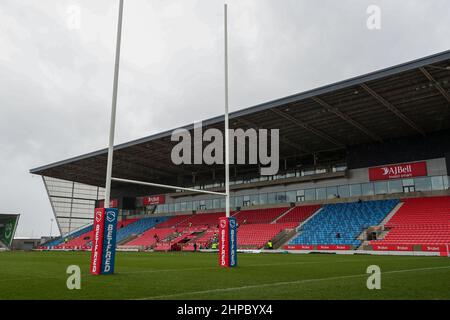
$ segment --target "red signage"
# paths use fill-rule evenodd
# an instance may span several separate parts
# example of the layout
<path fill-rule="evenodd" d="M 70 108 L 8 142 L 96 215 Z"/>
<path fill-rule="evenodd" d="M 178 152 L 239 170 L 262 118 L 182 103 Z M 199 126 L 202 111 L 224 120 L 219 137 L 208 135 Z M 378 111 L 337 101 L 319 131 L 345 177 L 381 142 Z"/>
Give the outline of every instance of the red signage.
<path fill-rule="evenodd" d="M 350 250 L 351 248 L 351 246 L 349 245 L 318 245 L 317 248 L 319 250 Z"/>
<path fill-rule="evenodd" d="M 387 245 L 372 245 L 372 249 L 375 251 L 413 251 L 413 245 L 405 244 L 406 245 L 389 244 Z"/>
<path fill-rule="evenodd" d="M 369 180 L 372 181 L 385 180 L 405 178 L 423 176 L 427 176 L 427 166 L 425 161 L 421 162 L 411 163 L 391 165 L 369 168 Z"/>
<path fill-rule="evenodd" d="M 158 204 L 164 204 L 165 202 L 165 195 L 155 195 L 153 196 L 147 196 L 143 198 L 143 202 L 144 206 Z"/>
<path fill-rule="evenodd" d="M 222 267 L 228 267 L 229 265 L 229 236 L 228 238 L 229 228 L 228 220 L 226 217 L 222 217 L 220 218 L 219 219 L 219 266 Z"/>
<path fill-rule="evenodd" d="M 111 199 L 110 202 L 109 208 L 118 208 L 118 199 Z M 99 208 L 103 208 L 104 206 L 104 200 L 99 200 L 98 204 Z"/>
<path fill-rule="evenodd" d="M 100 274 L 101 270 L 102 253 L 103 245 L 104 222 L 105 211 L 104 207 L 95 209 L 94 218 L 93 228 L 94 234 L 92 244 L 91 261 L 91 265 L 90 269 L 91 273 L 96 275 Z"/>
<path fill-rule="evenodd" d="M 422 245 L 421 249 L 422 251 L 435 252 L 446 252 L 447 250 L 447 246 L 445 245 Z"/>
<path fill-rule="evenodd" d="M 310 245 L 286 245 L 285 244 L 284 249 L 289 250 L 313 250 L 314 248 L 314 246 Z"/>

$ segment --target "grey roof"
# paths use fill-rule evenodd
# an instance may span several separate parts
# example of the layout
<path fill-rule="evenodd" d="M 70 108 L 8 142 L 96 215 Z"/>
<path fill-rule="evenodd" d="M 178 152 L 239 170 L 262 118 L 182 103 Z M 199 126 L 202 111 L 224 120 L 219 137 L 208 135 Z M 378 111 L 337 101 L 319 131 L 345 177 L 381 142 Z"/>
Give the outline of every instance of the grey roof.
<path fill-rule="evenodd" d="M 305 156 L 337 150 L 344 150 L 349 146 L 377 142 L 392 138 L 419 134 L 424 135 L 431 132 L 450 129 L 450 50 L 374 72 L 240 110 L 230 113 L 230 128 L 281 128 L 280 157 L 297 161 Z M 115 159 L 113 173 L 117 177 L 168 183 L 177 180 L 188 181 L 194 171 L 199 176 L 210 176 L 214 170 L 221 170 L 219 166 L 176 166 L 170 163 L 170 151 L 173 144 L 170 140 L 172 129 L 163 132 L 115 146 Z M 96 185 L 103 186 L 105 175 L 107 148 L 30 170 L 31 173 Z M 215 127 L 223 130 L 223 115 L 202 121 L 205 128 Z M 182 127 L 192 131 L 193 123 Z"/>

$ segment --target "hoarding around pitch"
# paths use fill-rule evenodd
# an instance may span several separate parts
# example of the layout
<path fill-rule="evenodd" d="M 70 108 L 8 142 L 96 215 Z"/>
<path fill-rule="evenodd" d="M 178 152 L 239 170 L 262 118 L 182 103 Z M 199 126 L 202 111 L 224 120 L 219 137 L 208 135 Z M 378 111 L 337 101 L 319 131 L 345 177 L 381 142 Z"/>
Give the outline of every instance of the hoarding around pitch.
<path fill-rule="evenodd" d="M 237 266 L 237 225 L 236 218 L 232 217 L 220 217 L 219 220 L 219 267 L 233 267 Z"/>
<path fill-rule="evenodd" d="M 118 209 L 112 208 L 107 209 L 101 208 L 95 208 L 93 229 L 94 233 L 93 237 L 91 257 L 91 274 L 97 275 L 102 274 L 110 274 L 114 273 L 114 268 L 116 245 L 117 219 L 118 219 Z"/>

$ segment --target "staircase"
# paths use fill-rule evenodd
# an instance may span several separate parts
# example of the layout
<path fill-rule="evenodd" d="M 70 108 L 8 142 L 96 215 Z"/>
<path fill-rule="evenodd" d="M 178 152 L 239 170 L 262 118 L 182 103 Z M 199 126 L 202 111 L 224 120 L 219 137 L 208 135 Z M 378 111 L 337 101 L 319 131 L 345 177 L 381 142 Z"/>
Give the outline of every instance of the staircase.
<path fill-rule="evenodd" d="M 380 224 L 380 227 L 381 225 L 384 229 L 385 224 L 394 216 L 403 205 L 404 204 L 403 202 L 399 202 L 394 208 L 383 220 Z"/>
<path fill-rule="evenodd" d="M 283 213 L 271 222 L 271 224 L 274 224 L 275 223 L 280 219 L 286 215 L 290 212 L 296 207 L 294 206 L 290 208 Z"/>
<path fill-rule="evenodd" d="M 290 232 L 289 233 L 283 241 L 278 247 L 281 247 L 288 244 L 290 240 L 296 237 L 300 234 L 301 230 L 301 227 L 305 224 L 323 209 L 324 208 L 321 208 L 316 211 L 316 212 L 299 224 L 296 229 L 295 229 Z"/>
<path fill-rule="evenodd" d="M 298 232 L 294 229 L 292 230 L 284 230 L 275 237 L 272 241 L 273 245 L 273 249 L 278 249 L 288 242 L 290 239 L 294 237 L 297 233 Z"/>
<path fill-rule="evenodd" d="M 382 227 L 383 231 L 378 235 L 377 240 L 380 240 L 384 238 L 388 232 L 389 231 L 384 229 L 385 224 L 394 216 L 403 205 L 403 202 L 399 202 L 387 216 L 383 219 L 379 225 L 380 226 Z M 357 239 L 362 241 L 360 245 L 361 246 L 358 246 L 357 250 L 362 250 L 365 246 L 369 245 L 370 241 L 367 241 L 367 229 L 366 229 L 362 231 L 362 232 L 357 238 Z"/>

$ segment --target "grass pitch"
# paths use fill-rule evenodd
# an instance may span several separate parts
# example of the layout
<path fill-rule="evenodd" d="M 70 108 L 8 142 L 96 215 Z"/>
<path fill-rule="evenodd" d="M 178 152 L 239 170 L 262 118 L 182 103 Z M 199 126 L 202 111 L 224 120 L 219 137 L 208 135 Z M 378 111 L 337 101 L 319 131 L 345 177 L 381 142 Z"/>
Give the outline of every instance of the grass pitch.
<path fill-rule="evenodd" d="M 239 267 L 232 269 L 219 269 L 217 254 L 203 253 L 130 253 L 118 252 L 116 258 L 116 274 L 109 276 L 93 276 L 89 274 L 90 253 L 86 252 L 0 252 L 0 299 L 183 299 L 376 299 L 450 299 L 450 259 L 445 257 L 378 256 L 317 254 L 309 255 L 281 254 L 239 254 L 238 261 Z M 79 265 L 82 273 L 80 290 L 68 290 L 66 286 L 67 275 L 66 270 L 69 265 Z M 381 269 L 381 290 L 368 290 L 365 284 L 369 275 L 365 271 L 369 265 L 378 265 Z"/>

